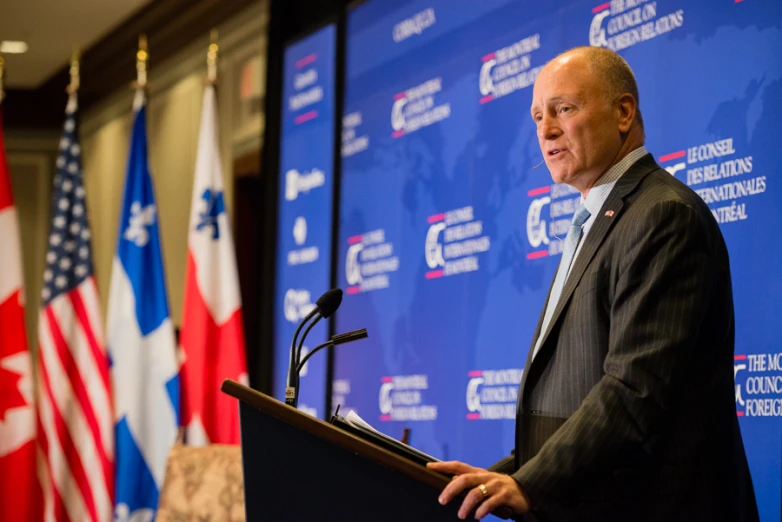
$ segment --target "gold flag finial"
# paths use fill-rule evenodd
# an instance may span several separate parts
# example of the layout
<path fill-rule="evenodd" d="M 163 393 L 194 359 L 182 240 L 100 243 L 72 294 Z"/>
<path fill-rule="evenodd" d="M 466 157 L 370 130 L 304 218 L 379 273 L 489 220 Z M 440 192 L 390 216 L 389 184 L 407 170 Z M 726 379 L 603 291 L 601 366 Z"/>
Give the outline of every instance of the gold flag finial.
<path fill-rule="evenodd" d="M 70 82 L 66 90 L 70 94 L 76 93 L 80 86 L 80 53 L 79 49 L 74 46 L 74 48 L 71 59 L 70 72 Z"/>
<path fill-rule="evenodd" d="M 145 34 L 139 35 L 138 50 L 136 54 L 137 62 L 136 66 L 137 70 L 136 88 L 142 88 L 146 87 L 147 79 L 147 62 L 149 57 L 147 39 Z"/>
<path fill-rule="evenodd" d="M 212 29 L 210 33 L 210 43 L 207 54 L 207 83 L 214 85 L 217 80 L 217 58 L 219 47 L 217 42 L 218 38 L 218 33 L 217 29 Z"/>

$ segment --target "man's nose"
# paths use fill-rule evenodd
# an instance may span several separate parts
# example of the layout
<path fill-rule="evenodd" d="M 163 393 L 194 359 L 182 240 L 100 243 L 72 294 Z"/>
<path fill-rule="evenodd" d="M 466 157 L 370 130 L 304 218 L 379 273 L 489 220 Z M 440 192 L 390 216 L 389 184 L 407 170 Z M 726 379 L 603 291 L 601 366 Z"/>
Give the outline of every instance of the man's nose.
<path fill-rule="evenodd" d="M 557 119 L 545 115 L 538 125 L 538 136 L 541 141 L 548 140 L 553 140 L 559 137 L 563 133 L 556 120 Z"/>

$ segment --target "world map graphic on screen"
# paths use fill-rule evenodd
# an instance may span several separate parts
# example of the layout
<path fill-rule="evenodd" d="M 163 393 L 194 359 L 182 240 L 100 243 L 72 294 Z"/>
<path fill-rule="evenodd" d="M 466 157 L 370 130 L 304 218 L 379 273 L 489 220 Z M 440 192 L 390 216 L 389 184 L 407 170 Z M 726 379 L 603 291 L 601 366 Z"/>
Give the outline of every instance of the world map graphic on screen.
<path fill-rule="evenodd" d="M 768 0 L 666 0 L 562 1 L 549 2 L 440 0 L 389 3 L 375 0 L 353 9 L 348 20 L 338 247 L 338 283 L 347 293 L 336 318 L 337 332 L 366 326 L 371 339 L 336 352 L 333 404 L 353 409 L 384 432 L 399 437 L 404 427 L 412 428 L 411 444 L 437 457 L 487 466 L 509 453 L 513 446 L 517 392 L 532 337 L 580 195 L 569 187 L 554 185 L 542 159 L 529 109 L 533 82 L 546 61 L 574 46 L 593 45 L 614 49 L 628 61 L 637 76 L 649 150 L 661 166 L 690 186 L 708 203 L 724 234 L 730 252 L 736 319 L 736 406 L 763 520 L 779 520 L 782 459 L 782 337 L 776 328 L 782 307 L 782 246 L 774 238 L 776 225 L 782 221 L 782 184 L 777 178 L 782 155 L 778 140 L 782 106 L 782 3 Z"/>

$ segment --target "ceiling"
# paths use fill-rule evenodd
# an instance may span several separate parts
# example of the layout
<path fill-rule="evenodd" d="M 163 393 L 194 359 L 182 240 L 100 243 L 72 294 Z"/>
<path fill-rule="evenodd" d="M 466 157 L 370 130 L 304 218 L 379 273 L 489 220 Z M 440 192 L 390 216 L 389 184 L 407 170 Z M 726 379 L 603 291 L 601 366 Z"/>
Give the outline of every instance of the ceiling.
<path fill-rule="evenodd" d="M 3 0 L 2 14 L 0 18 L 0 40 L 21 40 L 28 43 L 29 51 L 21 55 L 5 55 L 5 83 L 7 88 L 24 89 L 36 89 L 69 62 L 74 45 L 83 51 L 117 26 L 132 14 L 154 0 Z"/>

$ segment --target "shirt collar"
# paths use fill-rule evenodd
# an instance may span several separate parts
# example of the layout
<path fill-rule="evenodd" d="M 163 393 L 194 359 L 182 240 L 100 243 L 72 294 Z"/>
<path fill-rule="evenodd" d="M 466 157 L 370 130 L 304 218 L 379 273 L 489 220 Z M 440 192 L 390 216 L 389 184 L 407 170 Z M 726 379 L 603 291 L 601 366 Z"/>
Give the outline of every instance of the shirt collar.
<path fill-rule="evenodd" d="M 590 213 L 590 216 L 595 216 L 599 212 L 619 178 L 636 162 L 642 157 L 646 155 L 647 151 L 643 145 L 628 153 L 625 157 L 610 168 L 597 181 L 593 187 L 591 187 L 586 198 L 581 197 L 581 204 L 585 206 Z"/>

